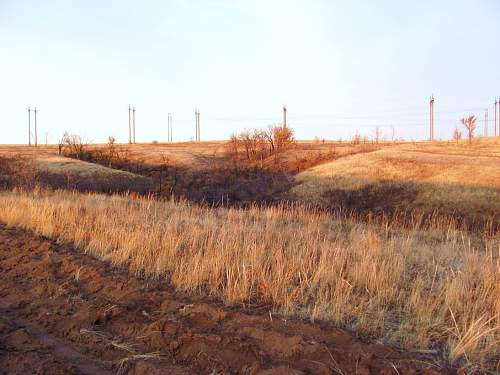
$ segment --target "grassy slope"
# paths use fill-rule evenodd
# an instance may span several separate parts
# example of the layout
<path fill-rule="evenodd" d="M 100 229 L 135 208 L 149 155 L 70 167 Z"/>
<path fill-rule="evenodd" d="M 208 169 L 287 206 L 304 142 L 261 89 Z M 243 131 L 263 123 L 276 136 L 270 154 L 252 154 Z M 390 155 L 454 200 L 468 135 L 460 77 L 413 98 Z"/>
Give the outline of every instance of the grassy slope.
<path fill-rule="evenodd" d="M 466 356 L 472 364 L 493 368 L 499 364 L 495 345 L 500 338 L 500 289 L 498 254 L 498 236 L 477 238 L 454 228 L 445 220 L 422 232 L 418 225 L 410 230 L 399 230 L 399 223 L 393 221 L 365 224 L 358 223 L 348 217 L 336 219 L 300 208 L 254 208 L 246 210 L 202 208 L 181 202 L 160 202 L 152 200 L 61 192 L 51 193 L 0 192 L 0 222 L 29 229 L 58 240 L 73 242 L 81 249 L 118 265 L 128 265 L 132 271 L 168 280 L 178 289 L 217 296 L 228 303 L 270 303 L 281 313 L 330 321 L 391 342 L 397 342 L 409 349 L 437 349 L 448 359 L 462 361 Z"/>
<path fill-rule="evenodd" d="M 96 164 L 60 156 L 48 156 L 44 157 L 38 157 L 32 160 L 31 165 L 43 172 L 63 174 L 73 174 L 83 178 L 88 178 L 92 179 L 99 178 L 111 178 L 117 175 L 127 177 L 131 179 L 140 177 L 132 173 L 109 168 Z"/>
<path fill-rule="evenodd" d="M 498 221 L 500 213 L 500 139 L 477 142 L 474 146 L 447 144 L 406 144 L 391 148 L 387 148 L 367 154 L 359 154 L 314 167 L 296 176 L 297 185 L 292 189 L 292 195 L 299 200 L 321 205 L 334 206 L 346 206 L 353 209 L 365 209 L 386 211 L 412 209 L 424 212 L 431 212 L 437 209 L 441 212 L 467 217 L 473 220 L 486 217 L 495 217 Z"/>
<path fill-rule="evenodd" d="M 55 188 L 65 188 L 82 190 L 87 191 L 148 191 L 151 182 L 146 178 L 129 172 L 117 170 L 96 164 L 54 155 L 49 152 L 43 152 L 36 154 L 27 154 L 21 157 L 14 157 L 14 155 L 6 158 L 0 155 L 0 162 L 6 164 L 0 166 L 0 177 L 2 177 L 2 173 L 26 182 L 30 181 Z M 2 155 L 9 155 L 5 153 Z"/>
<path fill-rule="evenodd" d="M 164 163 L 166 157 L 170 164 L 184 166 L 195 169 L 203 168 L 209 166 L 212 159 L 223 156 L 226 150 L 226 141 L 206 141 L 202 142 L 149 143 L 129 144 L 116 144 L 115 146 L 118 151 L 125 154 L 133 161 L 139 161 L 149 164 L 160 164 Z M 303 141 L 297 141 L 295 147 L 286 152 L 282 157 L 286 160 L 292 160 L 309 156 L 312 154 L 323 153 L 328 153 L 334 150 L 340 154 L 351 151 L 353 147 L 348 143 Z M 54 156 L 58 155 L 58 147 L 55 145 L 46 146 L 42 145 L 36 148 L 23 145 L 0 145 L 0 156 L 23 157 L 36 158 Z M 106 149 L 108 145 L 102 144 L 91 144 L 87 147 L 92 150 L 97 149 Z"/>

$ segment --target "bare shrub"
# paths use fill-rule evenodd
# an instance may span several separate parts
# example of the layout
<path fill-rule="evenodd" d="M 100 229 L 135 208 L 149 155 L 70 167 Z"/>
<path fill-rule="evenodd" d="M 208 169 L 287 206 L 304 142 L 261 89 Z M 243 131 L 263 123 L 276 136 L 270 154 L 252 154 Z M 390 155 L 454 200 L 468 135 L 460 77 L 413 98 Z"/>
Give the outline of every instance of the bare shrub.
<path fill-rule="evenodd" d="M 59 149 L 59 155 L 75 158 L 80 160 L 84 160 L 87 144 L 83 142 L 79 135 L 70 134 L 65 132 L 60 140 L 58 145 Z"/>
<path fill-rule="evenodd" d="M 270 126 L 264 130 L 256 129 L 250 130 L 246 129 L 238 134 L 232 134 L 227 144 L 228 153 L 232 156 L 233 160 L 239 159 L 242 153 L 243 158 L 248 161 L 256 161 L 276 154 L 290 147 L 295 142 L 293 129 L 279 126 Z"/>

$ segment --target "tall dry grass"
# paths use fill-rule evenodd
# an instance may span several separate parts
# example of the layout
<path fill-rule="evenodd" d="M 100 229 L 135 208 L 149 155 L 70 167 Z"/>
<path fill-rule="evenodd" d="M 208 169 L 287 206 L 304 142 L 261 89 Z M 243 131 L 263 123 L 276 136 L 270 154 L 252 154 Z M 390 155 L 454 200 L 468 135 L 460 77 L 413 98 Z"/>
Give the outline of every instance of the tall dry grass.
<path fill-rule="evenodd" d="M 500 235 L 471 235 L 456 229 L 451 221 L 435 221 L 432 228 L 422 231 L 417 221 L 413 229 L 401 230 L 397 222 L 389 221 L 364 224 L 348 218 L 335 218 L 299 207 L 253 208 L 247 210 L 202 208 L 182 202 L 160 202 L 150 199 L 36 190 L 32 192 L 15 191 L 0 193 L 0 221 L 15 226 L 26 228 L 61 241 L 71 242 L 84 251 L 116 265 L 127 265 L 132 271 L 171 282 L 177 289 L 219 297 L 228 304 L 245 303 L 270 303 L 280 313 L 329 321 L 410 349 L 433 349 L 450 360 L 500 371 L 498 346 L 500 338 Z"/>

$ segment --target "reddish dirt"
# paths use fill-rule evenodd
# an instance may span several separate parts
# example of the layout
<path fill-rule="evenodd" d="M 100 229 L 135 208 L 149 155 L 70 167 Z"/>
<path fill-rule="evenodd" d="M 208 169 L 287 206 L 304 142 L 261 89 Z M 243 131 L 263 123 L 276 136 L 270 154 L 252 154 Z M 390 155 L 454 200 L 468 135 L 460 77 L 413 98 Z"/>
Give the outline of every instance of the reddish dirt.
<path fill-rule="evenodd" d="M 146 280 L 92 258 L 67 245 L 61 245 L 33 233 L 0 225 L 0 374 L 102 374 L 117 373 L 140 374 L 255 374 L 263 375 L 298 374 L 456 374 L 454 370 L 440 368 L 437 362 L 430 356 L 401 353 L 396 349 L 378 344 L 363 343 L 345 332 L 327 325 L 315 324 L 298 320 L 286 320 L 279 316 L 269 314 L 267 309 L 230 309 L 208 299 L 188 297 L 171 289 L 165 282 Z"/>

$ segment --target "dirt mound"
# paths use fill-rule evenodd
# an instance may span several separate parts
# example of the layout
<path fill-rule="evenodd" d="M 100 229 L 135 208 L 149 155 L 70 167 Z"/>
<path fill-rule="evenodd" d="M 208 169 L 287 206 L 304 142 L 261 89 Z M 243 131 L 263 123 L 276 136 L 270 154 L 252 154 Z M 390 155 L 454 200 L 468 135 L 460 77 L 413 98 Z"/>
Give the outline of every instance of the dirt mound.
<path fill-rule="evenodd" d="M 377 344 L 365 344 L 346 333 L 330 326 L 285 319 L 266 310 L 243 310 L 229 309 L 206 299 L 192 299 L 169 288 L 164 281 L 145 280 L 80 253 L 68 246 L 58 245 L 49 240 L 25 231 L 0 226 L 0 373 L 69 373 L 192 374 L 428 374 L 432 373 L 455 374 L 453 370 L 441 368 L 431 355 L 401 353 L 394 348 Z"/>

